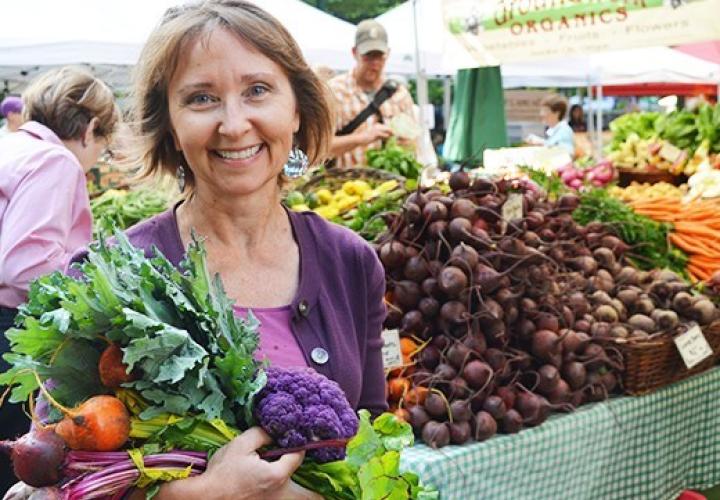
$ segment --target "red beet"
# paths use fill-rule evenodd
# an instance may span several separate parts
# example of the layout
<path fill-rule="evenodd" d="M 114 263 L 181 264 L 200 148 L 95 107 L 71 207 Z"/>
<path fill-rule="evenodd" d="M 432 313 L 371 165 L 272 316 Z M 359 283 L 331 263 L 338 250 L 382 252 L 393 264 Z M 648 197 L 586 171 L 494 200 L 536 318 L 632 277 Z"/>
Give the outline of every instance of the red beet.
<path fill-rule="evenodd" d="M 0 447 L 10 454 L 14 472 L 17 478 L 27 484 L 34 487 L 43 487 L 55 484 L 61 479 L 61 467 L 65 458 L 65 441 L 52 430 L 36 429 L 24 435 L 14 442 L 4 441 L 0 442 Z"/>

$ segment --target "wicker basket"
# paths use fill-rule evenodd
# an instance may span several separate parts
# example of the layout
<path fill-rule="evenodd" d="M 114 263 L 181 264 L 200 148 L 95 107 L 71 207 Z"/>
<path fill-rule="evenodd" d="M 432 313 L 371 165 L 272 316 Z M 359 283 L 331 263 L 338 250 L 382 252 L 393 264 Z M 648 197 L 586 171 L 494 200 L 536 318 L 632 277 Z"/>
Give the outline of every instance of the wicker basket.
<path fill-rule="evenodd" d="M 625 392 L 632 395 L 642 395 L 708 369 L 714 365 L 720 356 L 720 321 L 717 321 L 703 329 L 703 333 L 713 351 L 713 355 L 691 369 L 687 369 L 678 351 L 672 336 L 664 336 L 656 339 L 642 340 L 614 339 L 609 342 L 622 353 L 624 360 L 623 384 Z"/>
<path fill-rule="evenodd" d="M 654 183 L 664 182 L 675 185 L 680 185 L 687 181 L 687 177 L 683 175 L 674 175 L 667 171 L 663 170 L 653 169 L 645 171 L 630 169 L 617 168 L 618 174 L 618 185 L 621 187 L 627 187 L 633 182 L 656 184 Z"/>
<path fill-rule="evenodd" d="M 292 189 L 305 193 L 317 187 L 326 187 L 332 190 L 339 189 L 344 182 L 352 180 L 363 180 L 375 182 L 382 182 L 390 180 L 395 180 L 399 182 L 401 186 L 404 185 L 405 178 L 396 174 L 378 169 L 361 167 L 341 169 L 337 168 L 326 170 L 321 173 L 314 175 L 308 180 L 295 185 Z"/>

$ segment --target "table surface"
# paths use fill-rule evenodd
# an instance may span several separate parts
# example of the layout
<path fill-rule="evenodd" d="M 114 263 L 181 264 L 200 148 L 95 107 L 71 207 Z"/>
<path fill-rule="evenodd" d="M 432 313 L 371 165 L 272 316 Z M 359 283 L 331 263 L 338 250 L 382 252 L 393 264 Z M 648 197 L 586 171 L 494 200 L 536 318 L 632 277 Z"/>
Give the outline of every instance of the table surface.
<path fill-rule="evenodd" d="M 420 444 L 403 452 L 402 466 L 418 473 L 423 481 L 434 485 L 440 490 L 442 499 L 510 499 L 514 500 L 565 499 L 642 499 L 655 500 L 674 499 L 684 489 L 705 489 L 720 483 L 720 368 L 716 368 L 641 397 L 622 397 L 582 407 L 572 414 L 555 415 L 540 426 L 512 435 L 499 435 L 485 442 L 446 447 L 436 450 Z"/>

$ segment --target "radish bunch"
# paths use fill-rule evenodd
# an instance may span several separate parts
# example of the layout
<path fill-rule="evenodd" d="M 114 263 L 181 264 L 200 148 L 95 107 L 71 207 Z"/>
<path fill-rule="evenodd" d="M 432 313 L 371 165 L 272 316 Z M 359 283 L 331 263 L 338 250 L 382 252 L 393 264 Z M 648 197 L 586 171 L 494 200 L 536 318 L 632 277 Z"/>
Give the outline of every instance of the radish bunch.
<path fill-rule="evenodd" d="M 595 187 L 602 187 L 607 185 L 613 180 L 615 173 L 614 167 L 611 162 L 607 160 L 603 160 L 589 167 L 584 167 L 571 163 L 566 164 L 558 169 L 558 174 L 566 186 L 577 190 L 584 186 L 589 184 Z"/>

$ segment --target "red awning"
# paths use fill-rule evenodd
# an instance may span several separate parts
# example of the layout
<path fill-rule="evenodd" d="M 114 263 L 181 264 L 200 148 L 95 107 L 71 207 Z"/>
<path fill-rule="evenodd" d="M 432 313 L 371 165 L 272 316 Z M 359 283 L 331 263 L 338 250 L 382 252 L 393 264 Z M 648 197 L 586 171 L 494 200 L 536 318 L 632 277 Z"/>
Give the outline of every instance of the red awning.
<path fill-rule="evenodd" d="M 713 96 L 717 99 L 718 86 L 711 84 L 694 84 L 672 83 L 644 83 L 640 84 L 616 85 L 603 86 L 602 91 L 604 96 L 664 96 L 668 95 L 691 96 L 705 95 L 707 97 Z"/>
<path fill-rule="evenodd" d="M 675 49 L 685 53 L 720 65 L 720 40 L 718 41 L 713 41 L 680 45 L 673 47 Z"/>

